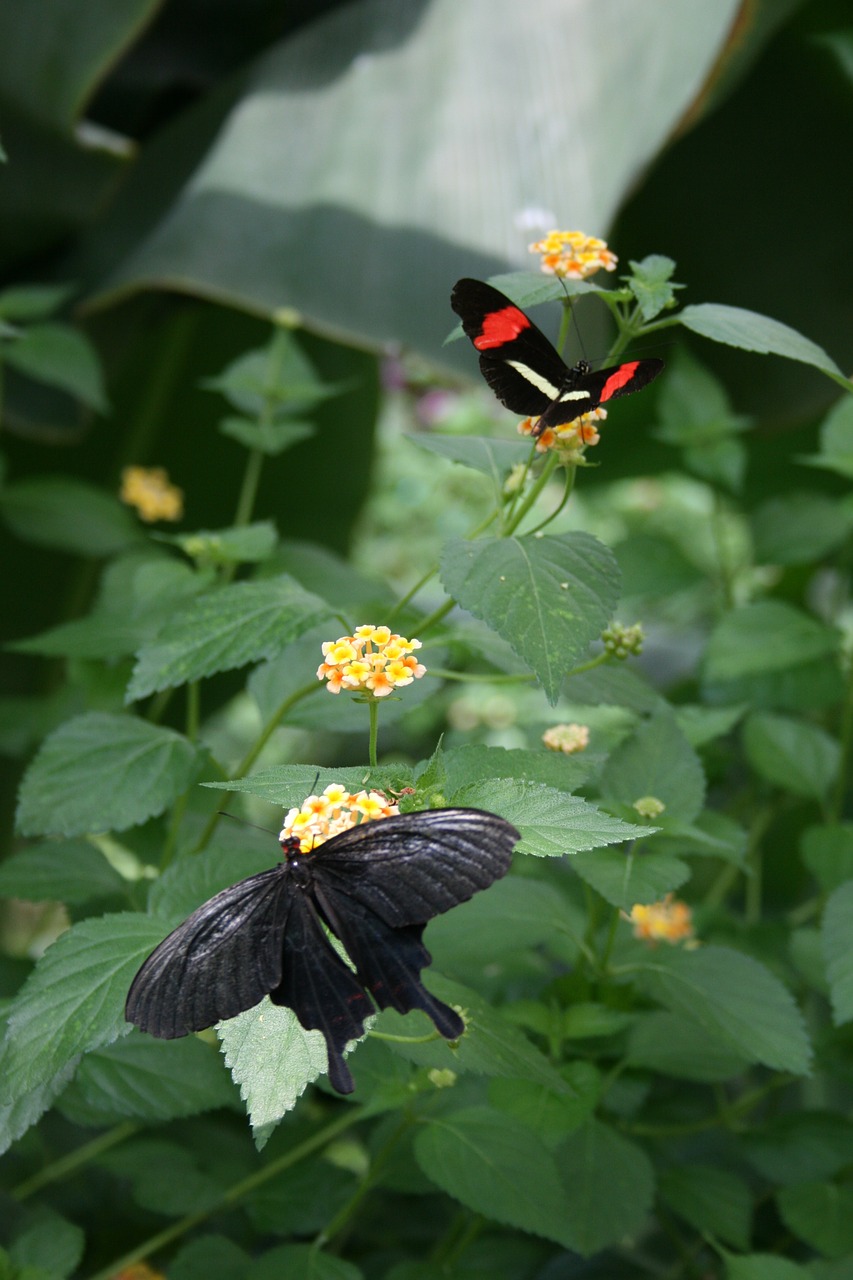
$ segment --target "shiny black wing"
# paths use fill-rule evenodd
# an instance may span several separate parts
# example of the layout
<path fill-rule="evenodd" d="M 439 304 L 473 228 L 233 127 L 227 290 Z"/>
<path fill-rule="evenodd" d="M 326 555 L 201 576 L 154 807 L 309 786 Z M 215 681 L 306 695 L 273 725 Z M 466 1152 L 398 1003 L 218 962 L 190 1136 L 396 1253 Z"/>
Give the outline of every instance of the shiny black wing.
<path fill-rule="evenodd" d="M 343 1050 L 349 1042 L 360 1038 L 364 1033 L 364 1018 L 375 1011 L 359 979 L 339 957 L 328 940 L 308 890 L 294 892 L 283 942 L 281 980 L 269 994 L 273 1002 L 291 1009 L 306 1030 L 319 1029 L 326 1040 L 330 1081 L 337 1092 L 348 1093 L 354 1089 L 354 1081 L 344 1061 Z"/>
<path fill-rule="evenodd" d="M 282 943 L 294 894 L 283 865 L 278 866 L 245 879 L 212 897 L 166 938 L 144 962 L 133 981 L 126 1001 L 125 1018 L 142 1030 L 161 1038 L 170 1039 L 203 1029 L 253 1007 L 282 980 Z"/>
<path fill-rule="evenodd" d="M 316 889 L 324 893 L 336 918 L 346 918 L 350 901 L 368 909 L 384 924 L 394 927 L 423 923 L 461 903 L 503 876 L 510 867 L 512 851 L 521 835 L 509 822 L 490 812 L 475 809 L 449 808 L 416 812 L 361 824 L 327 841 L 307 856 Z"/>

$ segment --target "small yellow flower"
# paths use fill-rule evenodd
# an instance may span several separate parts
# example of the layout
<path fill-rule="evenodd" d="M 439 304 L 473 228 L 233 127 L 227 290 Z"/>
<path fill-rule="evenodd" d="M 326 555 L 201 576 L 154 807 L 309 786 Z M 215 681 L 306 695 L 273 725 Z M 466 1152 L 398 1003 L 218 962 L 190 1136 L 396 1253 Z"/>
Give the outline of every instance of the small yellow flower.
<path fill-rule="evenodd" d="M 579 459 L 582 455 L 585 448 L 597 445 L 601 439 L 595 425 L 607 418 L 606 409 L 597 408 L 555 428 L 548 427 L 536 437 L 536 451 L 542 453 L 552 449 L 564 456 L 564 460 Z M 538 419 L 528 417 L 520 423 L 518 429 L 520 434 L 527 436 L 533 435 Z"/>
<path fill-rule="evenodd" d="M 692 939 L 694 934 L 691 910 L 689 906 L 669 893 L 663 900 L 649 905 L 636 904 L 632 907 L 629 918 L 633 925 L 634 936 L 656 945 L 660 940 L 672 944 Z"/>
<path fill-rule="evenodd" d="M 362 822 L 380 819 L 398 813 L 399 807 L 382 793 L 377 791 L 350 793 L 342 784 L 332 783 L 325 788 L 321 796 L 312 795 L 307 797 L 300 807 L 290 809 L 285 817 L 279 840 L 283 844 L 294 838 L 299 841 L 301 852 L 307 853 L 333 836 Z"/>
<path fill-rule="evenodd" d="M 542 739 L 545 746 L 554 751 L 570 754 L 582 751 L 587 747 L 589 740 L 589 730 L 587 726 L 574 723 L 555 725 L 544 732 Z"/>
<path fill-rule="evenodd" d="M 183 491 L 170 483 L 166 470 L 160 467 L 148 468 L 129 466 L 123 469 L 121 479 L 120 500 L 136 509 L 141 519 L 147 522 L 162 520 L 177 521 L 183 514 Z"/>
<path fill-rule="evenodd" d="M 608 249 L 605 241 L 597 237 L 590 237 L 579 231 L 564 231 L 552 230 L 542 239 L 529 246 L 529 252 L 541 254 L 541 271 L 560 277 L 583 280 L 600 270 L 614 271 L 619 259 Z"/>
<path fill-rule="evenodd" d="M 392 633 L 387 626 L 364 625 L 355 628 L 354 635 L 322 643 L 323 660 L 317 671 L 318 679 L 327 681 L 327 690 L 336 694 L 344 690 L 366 693 L 375 698 L 384 697 L 422 677 L 427 669 L 413 656 L 413 652 L 421 647 L 421 642 Z"/>

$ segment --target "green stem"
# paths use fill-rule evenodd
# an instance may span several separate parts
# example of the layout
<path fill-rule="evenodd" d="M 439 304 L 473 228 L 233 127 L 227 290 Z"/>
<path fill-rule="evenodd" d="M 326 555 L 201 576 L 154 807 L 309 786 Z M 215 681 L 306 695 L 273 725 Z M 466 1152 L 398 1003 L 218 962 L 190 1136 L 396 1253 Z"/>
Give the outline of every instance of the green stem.
<path fill-rule="evenodd" d="M 527 530 L 525 536 L 530 537 L 554 521 L 567 504 L 572 493 L 578 468 L 574 465 L 569 465 L 564 468 L 565 474 L 564 492 L 559 505 L 542 521 L 531 529 Z"/>
<path fill-rule="evenodd" d="M 440 622 L 455 606 L 456 602 L 452 599 L 448 599 L 432 613 L 418 623 L 418 632 L 420 637 L 426 634 L 429 630 Z"/>
<path fill-rule="evenodd" d="M 557 455 L 552 451 L 547 458 L 539 475 L 505 527 L 503 536 L 510 536 L 519 526 L 529 511 L 533 507 L 550 480 L 559 463 Z"/>
<path fill-rule="evenodd" d="M 314 1243 L 314 1247 L 318 1250 L 341 1233 L 344 1228 L 350 1221 L 359 1206 L 372 1189 L 394 1150 L 412 1123 L 410 1119 L 404 1116 L 372 1160 L 368 1172 L 350 1198 L 341 1208 L 324 1230 L 319 1234 Z"/>
<path fill-rule="evenodd" d="M 312 682 L 286 697 L 268 720 L 255 743 L 237 767 L 234 775 L 240 777 L 245 776 L 258 757 L 274 731 L 292 707 L 305 698 L 322 690 L 322 685 Z M 228 804 L 234 793 L 230 790 L 220 794 L 217 804 L 217 810 L 212 813 L 195 848 L 194 853 L 201 852 L 209 842 L 221 816 L 220 810 Z"/>
<path fill-rule="evenodd" d="M 259 449 L 255 448 L 250 451 L 247 460 L 240 492 L 236 509 L 234 523 L 236 527 L 246 526 L 250 521 L 256 498 L 265 455 Z"/>
<path fill-rule="evenodd" d="M 371 698 L 368 704 L 369 710 L 369 765 L 374 768 L 378 766 L 377 752 L 378 726 L 378 702 L 375 698 Z"/>
<path fill-rule="evenodd" d="M 164 1230 L 150 1237 L 94 1275 L 89 1280 L 110 1280 L 122 1270 L 160 1250 L 218 1212 L 230 1207 L 246 1195 L 300 1161 L 364 1118 L 366 1111 L 356 1107 L 348 1107 L 345 1113 L 316 1134 L 253 1174 L 235 1184 L 220 1196 L 214 1204 L 199 1212 L 185 1216 Z"/>
<path fill-rule="evenodd" d="M 133 1122 L 125 1122 L 111 1129 L 65 1156 L 53 1162 L 12 1189 L 10 1193 L 15 1200 L 22 1201 L 41 1189 L 78 1171 L 86 1164 L 141 1130 L 142 1126 Z"/>

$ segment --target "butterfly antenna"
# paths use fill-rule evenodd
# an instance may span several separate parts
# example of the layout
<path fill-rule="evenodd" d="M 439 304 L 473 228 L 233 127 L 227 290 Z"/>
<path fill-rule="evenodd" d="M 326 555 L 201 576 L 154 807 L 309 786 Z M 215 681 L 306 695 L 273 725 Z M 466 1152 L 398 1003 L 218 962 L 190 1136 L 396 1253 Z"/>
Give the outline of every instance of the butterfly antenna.
<path fill-rule="evenodd" d="M 257 824 L 252 823 L 241 817 L 230 813 L 226 811 L 218 811 L 218 816 L 223 816 L 231 819 L 243 826 L 260 831 L 266 834 L 278 835 L 272 831 Z"/>

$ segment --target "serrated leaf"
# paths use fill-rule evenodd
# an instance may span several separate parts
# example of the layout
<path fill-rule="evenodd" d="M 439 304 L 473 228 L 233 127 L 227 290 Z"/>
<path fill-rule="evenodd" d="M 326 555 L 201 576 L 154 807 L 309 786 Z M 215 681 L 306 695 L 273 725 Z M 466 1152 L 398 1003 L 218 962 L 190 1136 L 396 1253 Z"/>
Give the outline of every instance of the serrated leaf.
<path fill-rule="evenodd" d="M 8 364 L 37 381 L 64 391 L 101 413 L 106 413 L 109 408 L 100 365 L 95 349 L 83 333 L 66 324 L 47 322 L 33 325 L 26 329 L 17 341 L 5 345 L 4 356 Z"/>
<path fill-rule="evenodd" d="M 126 696 L 130 702 L 155 692 L 271 657 L 315 624 L 332 616 L 329 606 L 317 596 L 307 592 L 291 577 L 284 575 L 276 579 L 232 584 L 197 598 L 177 614 L 156 639 L 141 650 Z"/>
<path fill-rule="evenodd" d="M 568 671 L 584 654 L 610 620 L 619 595 L 619 570 L 611 551 L 585 532 L 561 535 L 484 539 L 474 542 L 458 539 L 446 543 L 441 558 L 441 580 L 447 592 L 465 609 L 483 621 L 509 643 L 515 653 L 535 673 L 553 706 Z"/>
<path fill-rule="evenodd" d="M 646 993 L 674 1012 L 696 1022 L 752 1062 L 758 1062 L 781 1071 L 804 1075 L 810 1068 L 811 1049 L 802 1018 L 789 992 L 769 970 L 751 957 L 721 946 L 708 946 L 694 951 L 670 949 L 658 952 L 640 966 L 639 979 Z"/>
<path fill-rule="evenodd" d="M 298 804 L 312 791 L 321 792 L 325 786 L 336 781 L 354 792 L 364 789 L 373 789 L 399 791 L 413 783 L 411 767 L 402 763 L 376 767 L 362 766 L 349 766 L 341 768 L 318 768 L 306 765 L 273 766 L 246 777 L 223 783 L 206 782 L 202 785 L 211 789 L 232 791 L 253 795 L 285 808 Z"/>
<path fill-rule="evenodd" d="M 743 743 L 748 760 L 757 773 L 769 782 L 787 792 L 816 799 L 824 797 L 836 778 L 841 759 L 841 744 L 819 726 L 768 712 L 755 712 L 744 722 Z"/>
<path fill-rule="evenodd" d="M 95 486 L 74 478 L 50 475 L 19 481 L 0 490 L 0 515 L 11 530 L 24 541 L 68 553 L 103 557 L 110 556 L 141 543 L 143 535 L 130 512 L 114 496 Z"/>
<path fill-rule="evenodd" d="M 704 676 L 708 681 L 724 681 L 755 674 L 778 672 L 826 657 L 838 651 L 839 637 L 836 631 L 790 605 L 777 601 L 760 601 L 731 611 L 723 618 L 710 637 L 704 660 Z"/>
<path fill-rule="evenodd" d="M 563 1211 L 563 1242 L 585 1257 L 611 1245 L 621 1243 L 640 1232 L 651 1209 L 655 1183 L 652 1164 L 640 1148 L 600 1121 L 589 1120 L 563 1142 L 556 1152 L 557 1166 L 567 1193 Z"/>
<path fill-rule="evenodd" d="M 257 832 L 244 828 L 231 833 L 219 829 L 215 839 L 201 854 L 191 853 L 175 859 L 152 884 L 148 899 L 148 911 L 170 922 L 188 916 L 199 906 L 220 891 L 257 872 L 268 869 L 280 860 L 281 852 L 274 833 Z"/>
<path fill-rule="evenodd" d="M 124 913 L 84 921 L 73 926 L 49 947 L 11 1005 L 7 1035 L 0 1047 L 0 1102 L 15 1102 L 29 1091 L 47 1084 L 77 1055 L 110 1043 L 130 1029 L 124 1018 L 124 1003 L 130 983 L 141 963 L 164 936 L 162 922 L 143 915 Z"/>
<path fill-rule="evenodd" d="M 785 1188 L 777 1194 L 776 1198 L 782 1220 L 792 1233 L 821 1253 L 830 1257 L 839 1257 L 853 1250 L 853 1187 L 829 1182 L 812 1182 Z"/>
<path fill-rule="evenodd" d="M 652 796 L 664 803 L 666 818 L 691 822 L 701 812 L 705 794 L 705 779 L 701 763 L 671 714 L 660 712 L 639 726 L 632 737 L 621 743 L 611 755 L 602 774 L 600 784 L 604 800 L 630 805 L 640 798 Z"/>
<path fill-rule="evenodd" d="M 0 1103 L 0 1156 L 4 1153 L 32 1126 L 36 1123 L 62 1093 L 77 1068 L 79 1058 L 75 1056 L 66 1063 L 61 1070 L 43 1084 L 24 1092 L 12 1103 Z"/>
<path fill-rule="evenodd" d="M 774 354 L 811 365 L 826 373 L 841 376 L 841 372 L 829 356 L 816 344 L 785 324 L 749 310 L 721 304 L 706 303 L 687 306 L 678 315 L 679 322 L 692 331 L 717 342 L 764 354 Z"/>
<path fill-rule="evenodd" d="M 578 853 L 572 860 L 572 869 L 608 902 L 626 912 L 634 905 L 656 902 L 690 878 L 690 868 L 686 863 L 669 854 L 652 851 L 623 851 L 616 849 L 599 849 L 590 853 Z"/>
<path fill-rule="evenodd" d="M 541 783 L 565 792 L 572 792 L 584 784 L 598 769 L 601 758 L 588 752 L 570 756 L 549 751 L 491 746 L 479 743 L 471 743 L 448 749 L 442 756 L 444 780 L 441 788 L 453 803 L 457 794 L 466 786 L 488 778 L 512 778 Z"/>
<path fill-rule="evenodd" d="M 530 444 L 522 441 L 501 440 L 490 437 L 429 435 L 420 434 L 406 437 L 419 448 L 470 468 L 490 477 L 497 490 L 501 489 L 507 474 L 516 464 L 524 462 L 530 456 Z"/>
<path fill-rule="evenodd" d="M 272 1127 L 292 1109 L 308 1085 L 328 1070 L 327 1047 L 321 1031 L 304 1029 L 290 1009 L 274 1005 L 266 996 L 260 1004 L 217 1026 L 225 1061 L 245 1103 L 253 1131 L 265 1131 L 260 1146 L 267 1140 Z"/>
<path fill-rule="evenodd" d="M 567 1064 L 563 1074 L 572 1091 L 559 1094 L 545 1086 L 521 1079 L 496 1078 L 490 1081 L 488 1089 L 489 1102 L 497 1109 L 510 1115 L 525 1125 L 551 1150 L 590 1116 L 598 1103 L 601 1087 L 601 1075 L 591 1063 L 578 1061 Z"/>
<path fill-rule="evenodd" d="M 709 1234 L 733 1246 L 744 1249 L 749 1247 L 752 1210 L 752 1196 L 749 1185 L 741 1178 L 728 1170 L 709 1165 L 681 1163 L 677 1168 L 662 1175 L 659 1181 L 659 1191 L 667 1205 L 699 1232 Z"/>
<path fill-rule="evenodd" d="M 637 1017 L 628 1037 L 627 1060 L 629 1065 L 678 1079 L 709 1083 L 726 1080 L 743 1073 L 748 1064 L 748 1058 L 732 1048 L 728 1042 L 696 1022 L 681 1015 L 661 1010 L 642 1013 Z"/>
<path fill-rule="evenodd" d="M 528 1128 L 511 1117 L 484 1107 L 474 1107 L 446 1116 L 429 1118 L 414 1136 L 414 1152 L 420 1168 L 438 1186 L 468 1208 L 490 1219 L 567 1244 L 565 1226 L 566 1198 L 553 1156 Z"/>
<path fill-rule="evenodd" d="M 519 852 L 548 857 L 572 854 L 646 836 L 655 831 L 654 827 L 631 824 L 605 813 L 583 799 L 549 787 L 510 778 L 485 780 L 462 788 L 453 796 L 456 804 L 495 811 L 521 829 L 522 838 L 517 848 Z"/>
<path fill-rule="evenodd" d="M 215 1048 L 194 1036 L 172 1041 L 162 1041 L 133 1030 L 127 1037 L 85 1056 L 71 1085 L 60 1100 L 59 1111 L 78 1124 L 112 1125 L 124 1118 L 137 1118 L 149 1121 L 163 1121 L 236 1104 L 236 1094 Z"/>
<path fill-rule="evenodd" d="M 853 1019 L 853 948 L 850 941 L 853 936 L 853 879 L 840 886 L 830 895 L 825 908 L 822 927 L 823 947 L 829 981 L 834 1020 L 837 1026 Z"/>
<path fill-rule="evenodd" d="M 40 843 L 29 847 L 0 864 L 0 896 L 21 898 L 30 901 L 58 901 L 74 906 L 127 894 L 129 884 L 110 864 L 99 849 L 83 839 Z"/>
<path fill-rule="evenodd" d="M 95 831 L 121 831 L 161 813 L 188 787 L 197 761 L 197 751 L 181 734 L 128 715 L 91 712 L 66 722 L 47 738 L 24 776 L 19 795 L 17 822 L 23 834 L 73 836 Z"/>

